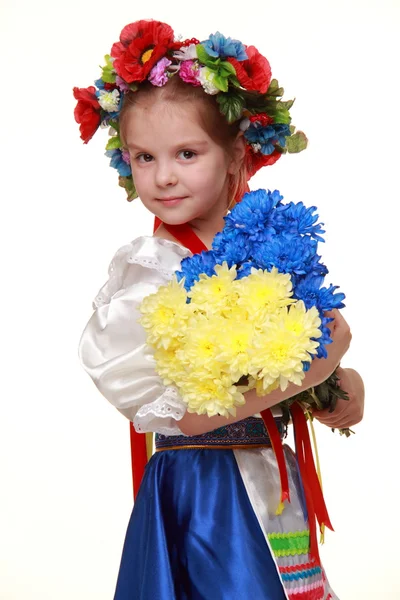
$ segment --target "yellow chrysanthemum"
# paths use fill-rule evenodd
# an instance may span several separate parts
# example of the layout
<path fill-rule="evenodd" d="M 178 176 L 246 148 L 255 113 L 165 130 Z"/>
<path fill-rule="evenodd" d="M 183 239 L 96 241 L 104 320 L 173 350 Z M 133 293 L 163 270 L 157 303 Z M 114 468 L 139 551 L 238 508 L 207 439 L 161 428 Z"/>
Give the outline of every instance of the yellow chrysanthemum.
<path fill-rule="evenodd" d="M 284 309 L 273 315 L 260 334 L 255 339 L 255 351 L 251 365 L 251 374 L 263 380 L 263 390 L 268 390 L 277 380 L 281 389 L 285 390 L 290 381 L 300 386 L 304 377 L 303 362 L 311 362 L 311 354 L 315 354 L 319 343 L 309 337 L 319 337 L 317 326 L 319 320 L 318 311 L 314 310 L 306 311 L 303 303 L 299 302 L 288 310 Z M 256 389 L 260 390 L 259 383 Z"/>
<path fill-rule="evenodd" d="M 245 404 L 245 400 L 243 394 L 239 392 L 235 385 L 231 385 L 228 378 L 222 376 L 213 378 L 210 374 L 194 372 L 192 376 L 188 378 L 187 382 L 182 386 L 181 391 L 183 399 L 188 404 L 188 412 L 200 414 L 206 414 L 210 417 L 219 414 L 228 417 L 231 415 L 236 415 L 236 407 Z"/>
<path fill-rule="evenodd" d="M 163 384 L 167 386 L 173 383 L 178 386 L 182 384 L 182 382 L 186 380 L 187 375 L 187 371 L 184 364 L 177 357 L 176 350 L 164 350 L 163 348 L 155 349 L 154 358 L 156 362 L 156 368 L 157 372 L 163 380 Z"/>
<path fill-rule="evenodd" d="M 249 370 L 251 355 L 251 348 L 253 347 L 254 327 L 250 321 L 238 321 L 231 319 L 223 324 L 225 325 L 217 331 L 216 337 L 219 350 L 216 357 L 219 362 L 234 381 L 239 380 L 241 376 L 247 374 Z"/>
<path fill-rule="evenodd" d="M 260 316 L 264 319 L 270 314 L 272 314 L 281 308 L 289 305 L 295 301 L 292 298 L 292 282 L 289 274 L 282 274 L 274 267 L 270 272 L 259 269 L 252 268 L 249 277 L 234 281 L 233 288 L 239 294 L 238 305 L 245 307 L 251 318 L 259 318 Z"/>
<path fill-rule="evenodd" d="M 144 298 L 139 308 L 140 312 L 144 315 L 139 320 L 148 333 L 147 342 L 157 348 L 162 348 L 167 349 L 176 347 L 177 340 L 184 335 L 190 313 L 189 305 L 186 303 L 187 297 L 185 288 L 183 286 L 183 281 L 178 282 L 175 276 L 167 285 L 159 287 L 156 293 L 150 295 Z"/>
<path fill-rule="evenodd" d="M 272 383 L 266 387 L 264 389 L 264 379 L 261 379 L 256 381 L 255 385 L 256 393 L 259 396 L 263 396 L 267 395 L 279 387 L 280 382 L 279 379 L 276 380 Z"/>
<path fill-rule="evenodd" d="M 237 297 L 232 288 L 232 284 L 236 276 L 236 267 L 234 266 L 229 269 L 227 263 L 225 262 L 220 265 L 215 266 L 216 275 L 210 277 L 202 273 L 199 280 L 195 282 L 188 295 L 193 305 L 197 307 L 202 308 L 207 315 L 220 314 L 225 309 L 237 303 Z"/>
<path fill-rule="evenodd" d="M 196 318 L 192 315 L 190 322 L 190 327 L 186 327 L 185 338 L 181 346 L 176 352 L 177 359 L 181 361 L 189 370 L 195 370 L 204 368 L 208 369 L 210 373 L 218 373 L 220 370 L 216 360 L 219 349 L 218 344 L 218 331 L 220 327 L 220 319 L 216 318 L 208 319 L 201 315 Z"/>
<path fill-rule="evenodd" d="M 310 338 L 317 338 L 321 337 L 322 333 L 320 329 L 321 321 L 319 314 L 318 309 L 314 306 L 307 310 L 303 301 L 300 300 L 290 306 L 286 314 L 283 312 L 284 321 L 284 325 L 287 330 L 292 332 L 299 336 Z"/>

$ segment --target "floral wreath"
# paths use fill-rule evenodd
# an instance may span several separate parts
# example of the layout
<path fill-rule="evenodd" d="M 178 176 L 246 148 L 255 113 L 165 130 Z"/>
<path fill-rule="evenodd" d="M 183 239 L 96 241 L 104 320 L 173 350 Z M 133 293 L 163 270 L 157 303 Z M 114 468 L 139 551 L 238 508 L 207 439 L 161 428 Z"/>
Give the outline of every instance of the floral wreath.
<path fill-rule="evenodd" d="M 130 164 L 129 152 L 124 149 L 119 133 L 119 117 L 125 93 L 137 91 L 144 80 L 156 86 L 164 86 L 172 76 L 177 76 L 190 85 L 203 87 L 205 93 L 215 95 L 220 111 L 230 124 L 239 120 L 246 142 L 246 164 L 249 179 L 260 167 L 274 164 L 285 152 L 298 153 L 307 147 L 306 135 L 291 125 L 290 109 L 294 100 L 285 101 L 281 99 L 284 92 L 275 79 L 271 79 L 271 70 L 268 60 L 253 46 L 246 46 L 238 40 L 227 38 L 218 32 L 201 42 L 194 38 L 181 41 L 174 39 L 174 32 L 168 24 L 153 20 L 141 20 L 125 26 L 120 35 L 120 41 L 113 44 L 110 55 L 106 55 L 101 78 L 95 81 L 95 86 L 73 89 L 74 98 L 78 101 L 74 113 L 75 119 L 80 126 L 80 137 L 86 143 L 91 139 L 98 128 L 109 128 L 110 138 L 106 146 L 106 155 L 111 159 L 110 165 L 118 170 L 120 186 L 124 187 L 129 201 L 137 197 Z"/>

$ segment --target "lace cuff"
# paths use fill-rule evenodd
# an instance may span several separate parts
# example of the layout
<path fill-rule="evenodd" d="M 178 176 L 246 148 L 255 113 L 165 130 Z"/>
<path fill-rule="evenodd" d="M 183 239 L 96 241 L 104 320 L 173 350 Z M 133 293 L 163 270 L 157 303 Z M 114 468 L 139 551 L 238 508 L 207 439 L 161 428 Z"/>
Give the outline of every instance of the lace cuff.
<path fill-rule="evenodd" d="M 172 386 L 168 386 L 160 397 L 156 401 L 141 406 L 134 417 L 133 422 L 136 431 L 140 433 L 150 432 L 154 432 L 168 436 L 179 435 L 185 435 L 177 425 L 177 421 L 181 420 L 187 409 L 186 404 L 181 400 L 177 389 Z"/>

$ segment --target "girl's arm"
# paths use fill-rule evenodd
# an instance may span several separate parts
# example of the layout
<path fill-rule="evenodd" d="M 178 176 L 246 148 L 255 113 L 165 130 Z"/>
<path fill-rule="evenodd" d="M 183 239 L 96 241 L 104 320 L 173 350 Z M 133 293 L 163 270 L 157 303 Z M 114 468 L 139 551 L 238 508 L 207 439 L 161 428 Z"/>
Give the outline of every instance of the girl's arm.
<path fill-rule="evenodd" d="M 290 383 L 285 391 L 278 389 L 260 398 L 254 389 L 245 393 L 246 404 L 236 409 L 236 416 L 225 417 L 219 416 L 210 417 L 187 412 L 179 422 L 179 427 L 184 434 L 190 436 L 199 435 L 241 420 L 258 413 L 277 404 L 286 399 L 321 383 L 336 369 L 342 357 L 348 349 L 351 339 L 351 334 L 349 326 L 339 311 L 335 310 L 330 314 L 336 319 L 330 324 L 332 343 L 327 347 L 328 358 L 314 359 L 309 370 L 305 375 L 301 387 Z"/>

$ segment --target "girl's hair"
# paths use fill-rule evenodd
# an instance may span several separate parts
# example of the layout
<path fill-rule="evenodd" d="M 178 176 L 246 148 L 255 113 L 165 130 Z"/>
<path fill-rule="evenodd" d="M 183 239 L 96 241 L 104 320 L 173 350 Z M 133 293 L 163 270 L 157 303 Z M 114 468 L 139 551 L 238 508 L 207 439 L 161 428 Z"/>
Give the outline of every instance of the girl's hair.
<path fill-rule="evenodd" d="M 218 105 L 214 96 L 205 93 L 202 87 L 189 85 L 177 77 L 172 77 L 164 87 L 157 87 L 146 81 L 141 84 L 139 90 L 135 92 L 129 92 L 125 94 L 119 120 L 120 124 L 120 134 L 123 145 L 125 146 L 124 131 L 124 124 L 127 114 L 142 97 L 151 100 L 153 97 L 164 102 L 168 102 L 181 105 L 195 104 L 197 109 L 196 114 L 201 125 L 213 141 L 220 146 L 232 157 L 234 143 L 240 130 L 239 121 L 229 124 L 224 116 L 220 113 Z M 229 175 L 228 198 L 229 196 L 228 210 L 232 208 L 242 197 L 245 192 L 249 191 L 248 183 L 248 175 L 245 157 L 237 172 Z"/>

